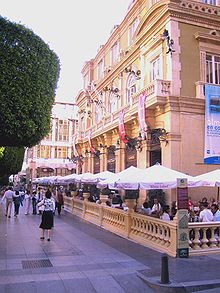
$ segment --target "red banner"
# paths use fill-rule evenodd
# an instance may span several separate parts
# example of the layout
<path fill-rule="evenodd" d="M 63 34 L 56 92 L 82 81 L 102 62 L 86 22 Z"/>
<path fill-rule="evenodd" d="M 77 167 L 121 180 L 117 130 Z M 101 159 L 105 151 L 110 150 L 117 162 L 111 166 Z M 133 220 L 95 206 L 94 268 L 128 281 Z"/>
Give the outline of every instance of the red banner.
<path fill-rule="evenodd" d="M 129 141 L 126 138 L 126 136 L 124 124 L 124 110 L 122 110 L 119 114 L 119 137 L 122 142 L 126 143 Z"/>
<path fill-rule="evenodd" d="M 95 152 L 95 150 L 93 146 L 92 147 L 91 134 L 91 130 L 89 130 L 88 133 L 88 140 L 91 154 L 94 154 Z"/>

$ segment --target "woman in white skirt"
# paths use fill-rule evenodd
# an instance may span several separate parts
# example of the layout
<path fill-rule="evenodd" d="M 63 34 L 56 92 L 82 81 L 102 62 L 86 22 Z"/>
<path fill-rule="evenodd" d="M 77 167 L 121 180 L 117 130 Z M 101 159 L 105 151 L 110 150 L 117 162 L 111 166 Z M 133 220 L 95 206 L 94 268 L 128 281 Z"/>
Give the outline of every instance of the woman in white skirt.
<path fill-rule="evenodd" d="M 50 241 L 51 234 L 51 230 L 54 225 L 54 220 L 55 202 L 53 198 L 52 199 L 52 194 L 50 190 L 48 189 L 46 192 L 45 197 L 42 201 L 38 203 L 38 207 L 40 207 L 44 206 L 43 212 L 42 215 L 42 220 L 40 226 L 39 226 L 42 230 L 41 236 L 40 239 L 43 240 L 45 239 L 44 234 L 45 236 L 45 230 L 47 230 L 47 241 Z"/>

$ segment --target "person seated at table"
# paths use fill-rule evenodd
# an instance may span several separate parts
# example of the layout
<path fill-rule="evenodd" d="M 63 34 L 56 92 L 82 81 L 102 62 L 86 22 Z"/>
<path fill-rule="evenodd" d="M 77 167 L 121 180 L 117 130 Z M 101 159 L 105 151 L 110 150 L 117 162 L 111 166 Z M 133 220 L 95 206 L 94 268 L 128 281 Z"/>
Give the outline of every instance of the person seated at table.
<path fill-rule="evenodd" d="M 171 220 L 173 220 L 177 212 L 177 203 L 178 202 L 174 201 L 171 203 L 171 207 L 170 216 Z"/>
<path fill-rule="evenodd" d="M 199 214 L 199 221 L 202 222 L 209 222 L 213 221 L 213 215 L 210 209 L 208 209 L 208 202 L 203 202 L 202 207 L 201 205 L 201 210 Z"/>
<path fill-rule="evenodd" d="M 162 214 L 160 215 L 160 219 L 166 221 L 170 221 L 171 220 L 170 217 L 170 209 L 169 205 L 165 205 L 162 209 Z"/>
<path fill-rule="evenodd" d="M 217 203 L 214 197 L 211 197 L 209 201 L 209 208 L 211 208 L 213 204 L 217 204 Z"/>
<path fill-rule="evenodd" d="M 112 199 L 112 207 L 123 209 L 122 205 L 123 203 L 123 202 L 120 195 L 119 194 L 115 194 L 115 195 Z"/>
<path fill-rule="evenodd" d="M 204 202 L 206 204 L 207 203 L 208 205 L 208 201 L 207 197 L 203 197 L 201 201 L 199 201 L 199 205 L 200 211 L 203 207 Z"/>
<path fill-rule="evenodd" d="M 212 203 L 211 210 L 213 214 L 213 221 L 214 221 L 217 222 L 215 221 L 220 221 L 220 213 L 219 206 L 217 204 L 213 204 Z"/>
<path fill-rule="evenodd" d="M 160 204 L 158 199 L 156 198 L 154 198 L 154 205 L 152 207 L 151 211 L 151 215 L 159 218 L 161 210 L 161 204 Z"/>
<path fill-rule="evenodd" d="M 142 213 L 145 215 L 150 215 L 151 213 L 151 209 L 148 202 L 146 200 L 143 204 L 141 212 Z"/>
<path fill-rule="evenodd" d="M 188 197 L 188 209 L 189 211 L 193 210 L 194 205 L 192 199 L 191 201 L 191 197 Z"/>

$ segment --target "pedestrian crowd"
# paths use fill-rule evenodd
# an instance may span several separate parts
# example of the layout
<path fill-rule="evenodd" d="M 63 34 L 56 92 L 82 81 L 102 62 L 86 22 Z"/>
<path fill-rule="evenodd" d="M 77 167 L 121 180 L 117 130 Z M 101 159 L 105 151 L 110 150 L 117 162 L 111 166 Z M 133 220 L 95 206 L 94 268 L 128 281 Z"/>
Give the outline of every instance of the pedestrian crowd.
<path fill-rule="evenodd" d="M 50 241 L 51 235 L 51 230 L 54 225 L 54 216 L 57 209 L 57 213 L 60 217 L 64 203 L 63 198 L 62 188 L 56 188 L 52 190 L 39 187 L 35 190 L 29 191 L 31 190 L 13 190 L 13 186 L 9 186 L 2 190 L 1 193 L 2 198 L 0 199 L 0 203 L 2 206 L 5 202 L 5 215 L 7 218 L 11 218 L 13 214 L 16 219 L 19 215 L 20 207 L 23 207 L 25 215 L 41 215 L 41 222 L 39 228 L 41 228 L 41 235 L 40 239 L 43 240 L 45 239 L 45 231 L 47 231 L 47 240 Z"/>

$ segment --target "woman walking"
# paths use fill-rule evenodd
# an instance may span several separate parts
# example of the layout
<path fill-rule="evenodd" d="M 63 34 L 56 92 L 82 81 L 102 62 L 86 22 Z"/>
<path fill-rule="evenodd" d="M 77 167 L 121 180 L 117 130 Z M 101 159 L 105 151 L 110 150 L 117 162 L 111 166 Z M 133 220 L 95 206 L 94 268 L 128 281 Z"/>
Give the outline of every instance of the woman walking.
<path fill-rule="evenodd" d="M 38 207 L 40 207 L 44 206 L 44 209 L 42 215 L 42 220 L 40 226 L 39 226 L 42 230 L 40 239 L 43 240 L 45 239 L 45 230 L 47 230 L 47 241 L 50 241 L 51 234 L 51 230 L 54 225 L 54 220 L 55 202 L 53 198 L 52 199 L 52 194 L 50 190 L 48 189 L 46 192 L 45 197 L 42 201 L 38 203 Z"/>
<path fill-rule="evenodd" d="M 30 213 L 31 201 L 31 197 L 30 192 L 28 189 L 25 194 L 25 215 L 28 215 Z"/>

